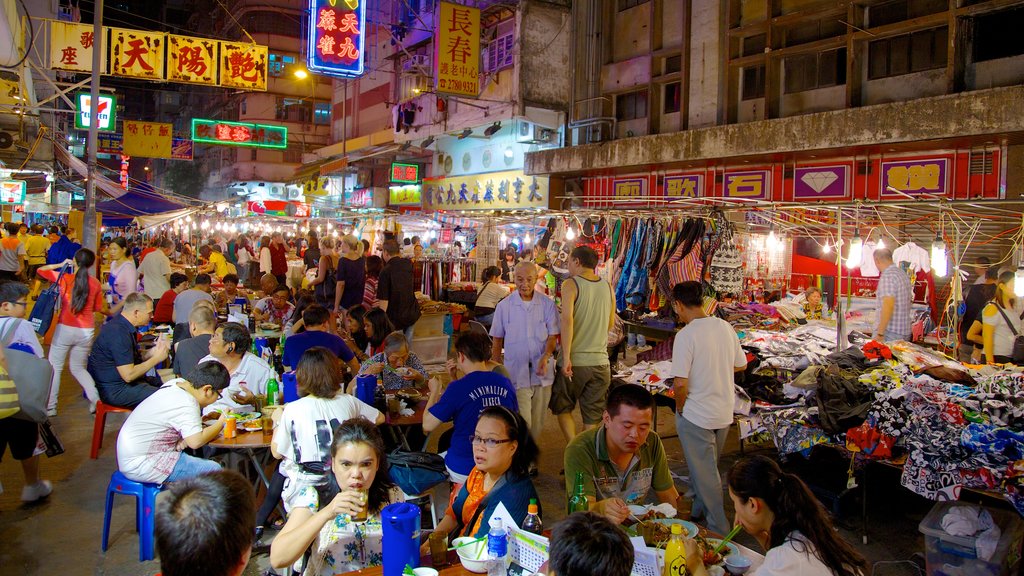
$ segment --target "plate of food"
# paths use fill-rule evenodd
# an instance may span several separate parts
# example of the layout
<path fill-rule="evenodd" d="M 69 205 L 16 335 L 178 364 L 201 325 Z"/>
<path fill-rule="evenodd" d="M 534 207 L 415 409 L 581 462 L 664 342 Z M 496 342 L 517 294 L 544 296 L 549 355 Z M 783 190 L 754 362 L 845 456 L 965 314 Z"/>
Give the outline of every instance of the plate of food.
<path fill-rule="evenodd" d="M 418 402 L 424 398 L 422 393 L 415 389 L 402 389 L 395 393 L 400 398 L 406 400 L 410 402 Z"/>
<path fill-rule="evenodd" d="M 248 432 L 253 432 L 262 431 L 263 428 L 260 420 L 250 420 L 240 425 L 242 429 Z"/>
<path fill-rule="evenodd" d="M 248 423 L 255 421 L 258 423 L 261 416 L 261 412 L 238 413 L 234 412 L 230 412 L 229 416 L 235 417 L 236 421 L 236 424 L 240 425 Z"/>
<path fill-rule="evenodd" d="M 671 535 L 671 525 L 676 524 L 681 525 L 686 536 L 692 538 L 696 537 L 699 533 L 699 529 L 696 524 L 688 521 L 669 518 L 665 518 L 645 519 L 641 517 L 643 521 L 641 524 L 636 524 L 627 528 L 627 533 L 632 536 L 642 536 L 647 545 L 653 547 L 664 547 Z"/>
<path fill-rule="evenodd" d="M 735 554 L 740 555 L 739 548 L 731 542 L 727 543 L 720 553 L 715 553 L 714 550 L 722 541 L 722 539 L 698 537 L 694 538 L 702 552 L 705 565 L 709 566 L 723 564 L 725 557 Z"/>
<path fill-rule="evenodd" d="M 268 322 L 260 322 L 257 326 L 260 330 L 267 331 L 278 331 L 280 328 L 280 324 Z"/>

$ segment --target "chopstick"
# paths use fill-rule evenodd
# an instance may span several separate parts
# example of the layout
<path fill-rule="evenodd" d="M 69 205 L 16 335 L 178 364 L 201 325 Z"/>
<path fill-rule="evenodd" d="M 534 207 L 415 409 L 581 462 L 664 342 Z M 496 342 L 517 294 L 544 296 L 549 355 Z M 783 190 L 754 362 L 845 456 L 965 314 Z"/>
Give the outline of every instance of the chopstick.
<path fill-rule="evenodd" d="M 719 544 L 714 550 L 714 554 L 719 554 L 736 535 L 737 535 L 741 528 L 741 525 L 736 525 L 729 533 Z"/>
<path fill-rule="evenodd" d="M 471 545 L 485 540 L 487 536 L 483 536 L 470 541 L 464 542 L 456 546 L 448 548 L 449 551 L 457 550 L 457 549 Z"/>

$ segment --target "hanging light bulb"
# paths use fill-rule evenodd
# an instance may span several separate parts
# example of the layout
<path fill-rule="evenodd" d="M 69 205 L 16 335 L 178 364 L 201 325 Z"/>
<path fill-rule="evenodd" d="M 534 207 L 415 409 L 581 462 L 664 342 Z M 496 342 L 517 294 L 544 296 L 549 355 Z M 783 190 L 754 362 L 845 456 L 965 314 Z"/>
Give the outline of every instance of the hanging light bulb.
<path fill-rule="evenodd" d="M 847 261 L 847 268 L 855 268 L 860 266 L 862 256 L 863 242 L 860 236 L 859 231 L 855 231 L 854 235 L 851 241 Z"/>
<path fill-rule="evenodd" d="M 528 231 L 523 238 L 523 242 L 524 246 L 531 243 L 533 241 L 532 240 L 530 235 Z"/>
<path fill-rule="evenodd" d="M 775 250 L 779 242 L 774 230 L 774 225 L 772 225 L 769 230 L 766 243 L 767 247 L 771 250 Z"/>
<path fill-rule="evenodd" d="M 571 241 L 575 239 L 576 237 L 576 233 L 572 226 L 569 226 L 566 232 L 565 236 L 566 240 Z"/>
<path fill-rule="evenodd" d="M 830 254 L 832 249 L 831 245 L 827 242 L 823 245 L 822 249 L 822 253 L 828 255 L 826 254 Z"/>
<path fill-rule="evenodd" d="M 502 247 L 508 246 L 507 245 L 508 241 L 508 237 L 504 231 L 502 231 L 500 235 L 500 243 Z"/>
<path fill-rule="evenodd" d="M 1014 290 L 1015 296 L 1020 297 L 1024 297 L 1024 262 L 1019 266 L 1015 273 L 1014 278 Z"/>
<path fill-rule="evenodd" d="M 931 248 L 931 267 L 935 276 L 940 277 L 945 277 L 947 273 L 946 245 L 939 232 L 933 242 Z"/>
<path fill-rule="evenodd" d="M 878 243 L 877 241 L 876 249 L 882 249 L 886 248 L 886 245 L 883 238 L 879 238 Z"/>

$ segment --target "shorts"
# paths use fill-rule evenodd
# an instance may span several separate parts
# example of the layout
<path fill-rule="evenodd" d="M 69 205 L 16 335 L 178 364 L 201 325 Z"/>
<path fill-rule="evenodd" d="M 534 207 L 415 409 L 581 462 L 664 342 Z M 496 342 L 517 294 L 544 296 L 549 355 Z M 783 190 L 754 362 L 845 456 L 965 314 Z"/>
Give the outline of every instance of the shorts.
<path fill-rule="evenodd" d="M 549 406 L 552 412 L 556 415 L 570 412 L 579 404 L 582 420 L 585 425 L 593 425 L 600 422 L 606 406 L 607 394 L 611 379 L 610 364 L 601 366 L 572 366 L 574 376 L 569 380 L 559 369 L 553 384 Z"/>
<path fill-rule="evenodd" d="M 33 456 L 38 440 L 38 424 L 34 422 L 11 417 L 0 419 L 0 459 L 9 447 L 14 460 L 25 460 Z"/>

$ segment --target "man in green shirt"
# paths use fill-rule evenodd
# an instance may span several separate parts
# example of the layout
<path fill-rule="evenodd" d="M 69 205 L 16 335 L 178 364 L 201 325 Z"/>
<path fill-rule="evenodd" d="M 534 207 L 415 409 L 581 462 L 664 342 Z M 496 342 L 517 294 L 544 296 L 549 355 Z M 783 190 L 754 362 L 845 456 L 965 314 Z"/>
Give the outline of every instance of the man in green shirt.
<path fill-rule="evenodd" d="M 651 433 L 655 404 L 653 396 L 640 386 L 626 383 L 611 390 L 600 426 L 581 433 L 568 445 L 564 457 L 567 497 L 571 497 L 576 472 L 583 472 L 585 492 L 592 510 L 620 524 L 629 516 L 628 504 L 644 504 L 652 488 L 660 502 L 669 503 L 680 509 L 680 496 L 672 480 L 663 446 L 659 436 Z"/>

